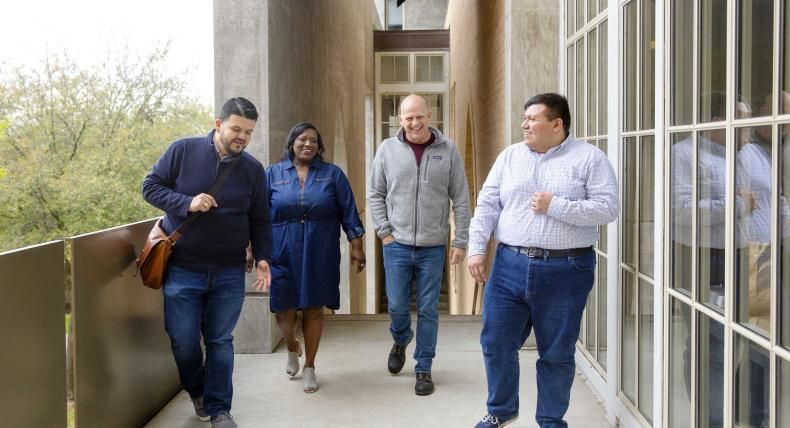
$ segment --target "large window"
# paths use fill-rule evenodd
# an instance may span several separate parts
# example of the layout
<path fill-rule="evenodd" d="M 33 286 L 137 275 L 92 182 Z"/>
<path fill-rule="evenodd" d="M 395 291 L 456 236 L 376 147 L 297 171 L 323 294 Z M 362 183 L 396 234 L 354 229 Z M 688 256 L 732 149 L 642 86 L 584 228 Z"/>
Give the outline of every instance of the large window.
<path fill-rule="evenodd" d="M 748 427 L 789 426 L 790 380 L 787 367 L 790 362 L 790 287 L 788 247 L 790 231 L 790 211 L 787 194 L 790 159 L 787 131 L 790 127 L 790 100 L 788 80 L 790 73 L 790 0 L 700 0 L 668 2 L 667 81 L 666 175 L 667 235 L 667 340 L 666 355 L 668 371 L 666 394 L 668 426 L 719 426 Z"/>
<path fill-rule="evenodd" d="M 606 0 L 566 0 L 567 15 L 566 40 L 566 93 L 571 109 L 573 135 L 594 145 L 607 153 L 607 56 L 608 30 L 606 18 Z M 599 231 L 599 241 L 596 247 L 597 259 L 596 280 L 586 306 L 579 342 L 579 348 L 588 355 L 589 359 L 602 376 L 606 375 L 607 361 L 607 290 L 608 286 L 607 267 L 608 263 L 606 234 L 608 226 L 600 226 Z"/>
<path fill-rule="evenodd" d="M 653 423 L 653 401 L 654 306 L 655 290 L 654 276 L 655 154 L 655 0 L 631 0 L 622 5 L 622 86 L 623 102 L 621 160 L 622 211 L 620 217 L 620 272 L 622 288 L 621 302 L 620 369 L 620 389 L 625 402 L 648 423 Z"/>

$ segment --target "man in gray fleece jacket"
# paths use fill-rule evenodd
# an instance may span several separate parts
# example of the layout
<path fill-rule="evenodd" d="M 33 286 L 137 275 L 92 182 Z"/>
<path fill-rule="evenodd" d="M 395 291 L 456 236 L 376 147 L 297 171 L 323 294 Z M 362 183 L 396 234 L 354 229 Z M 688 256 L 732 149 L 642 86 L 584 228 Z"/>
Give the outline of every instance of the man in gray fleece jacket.
<path fill-rule="evenodd" d="M 405 363 L 405 349 L 414 336 L 410 315 L 411 283 L 416 281 L 417 313 L 417 345 L 414 353 L 416 379 L 415 394 L 428 395 L 434 392 L 431 369 L 435 351 L 438 329 L 438 299 L 449 231 L 448 220 L 451 200 L 456 230 L 449 254 L 451 264 L 457 264 L 464 258 L 467 245 L 470 216 L 469 196 L 463 162 L 454 143 L 429 125 L 431 116 L 424 98 L 412 94 L 401 102 L 399 119 L 402 127 L 397 136 L 384 140 L 378 149 L 373 163 L 371 185 L 368 191 L 368 204 L 377 234 L 382 239 L 388 308 L 391 320 L 390 331 L 395 342 L 388 357 L 388 368 L 391 374 L 399 374 Z"/>

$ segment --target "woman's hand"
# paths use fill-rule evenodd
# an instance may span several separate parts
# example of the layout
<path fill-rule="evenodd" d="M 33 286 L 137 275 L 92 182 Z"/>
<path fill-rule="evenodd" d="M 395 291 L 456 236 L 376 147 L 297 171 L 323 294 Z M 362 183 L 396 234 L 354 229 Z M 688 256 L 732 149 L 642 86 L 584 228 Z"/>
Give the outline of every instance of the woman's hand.
<path fill-rule="evenodd" d="M 351 246 L 351 264 L 356 269 L 356 273 L 360 273 L 364 269 L 366 262 L 365 255 L 362 246 L 362 237 L 358 237 L 350 240 Z"/>

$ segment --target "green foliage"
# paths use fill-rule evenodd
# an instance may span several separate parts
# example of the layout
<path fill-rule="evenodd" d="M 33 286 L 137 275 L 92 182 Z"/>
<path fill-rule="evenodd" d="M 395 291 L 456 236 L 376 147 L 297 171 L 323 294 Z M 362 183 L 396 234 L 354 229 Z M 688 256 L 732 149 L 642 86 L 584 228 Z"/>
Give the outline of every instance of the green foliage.
<path fill-rule="evenodd" d="M 180 137 L 205 133 L 211 126 L 211 109 L 185 94 L 183 80 L 163 73 L 167 50 L 161 49 L 141 59 L 126 56 L 108 61 L 100 67 L 86 68 L 77 66 L 66 56 L 50 57 L 39 70 L 24 69 L 0 70 L 0 135 L 0 251 L 102 229 L 147 218 L 159 214 L 139 195 L 142 179 L 170 142 Z"/>

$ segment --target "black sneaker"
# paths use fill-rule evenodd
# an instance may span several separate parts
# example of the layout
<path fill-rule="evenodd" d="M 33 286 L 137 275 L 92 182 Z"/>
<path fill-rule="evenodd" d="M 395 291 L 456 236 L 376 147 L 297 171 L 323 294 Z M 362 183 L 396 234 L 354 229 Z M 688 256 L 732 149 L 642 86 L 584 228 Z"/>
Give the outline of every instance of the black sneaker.
<path fill-rule="evenodd" d="M 495 416 L 486 413 L 482 419 L 475 426 L 475 428 L 501 428 L 506 426 L 518 419 L 517 415 L 507 420 L 502 420 Z"/>
<path fill-rule="evenodd" d="M 430 373 L 418 372 L 416 375 L 415 394 L 421 396 L 429 395 L 433 393 L 435 389 Z"/>
<path fill-rule="evenodd" d="M 394 343 L 389 354 L 388 361 L 388 369 L 390 373 L 394 375 L 399 373 L 405 365 L 405 358 L 406 360 L 405 352 L 406 348 L 413 338 L 414 334 L 412 333 L 405 345 L 401 345 Z"/>

